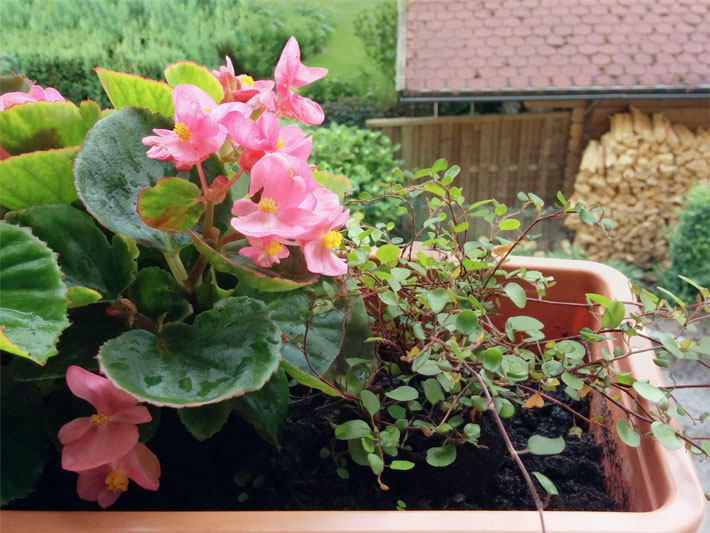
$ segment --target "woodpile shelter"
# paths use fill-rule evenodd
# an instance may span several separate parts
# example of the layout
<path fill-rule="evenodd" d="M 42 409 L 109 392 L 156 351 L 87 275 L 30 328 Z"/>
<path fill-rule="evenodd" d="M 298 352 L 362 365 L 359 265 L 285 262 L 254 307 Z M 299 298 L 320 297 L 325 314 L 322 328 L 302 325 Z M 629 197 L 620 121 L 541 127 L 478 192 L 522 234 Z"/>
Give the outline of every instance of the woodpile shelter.
<path fill-rule="evenodd" d="M 401 146 L 401 156 L 407 168 L 427 167 L 440 156 L 461 167 L 460 183 L 469 199 L 495 198 L 513 203 L 518 190 L 528 190 L 552 200 L 559 189 L 571 194 L 584 147 L 590 139 L 599 139 L 609 128 L 610 117 L 634 106 L 641 114 L 663 113 L 670 123 L 682 125 L 693 131 L 710 126 L 710 0 L 400 0 L 396 85 L 401 101 L 431 103 L 433 117 L 368 120 L 369 128 L 381 130 Z M 520 102 L 517 114 L 476 115 L 476 109 L 488 102 Z M 471 103 L 472 115 L 438 118 L 436 108 L 450 102 Z"/>

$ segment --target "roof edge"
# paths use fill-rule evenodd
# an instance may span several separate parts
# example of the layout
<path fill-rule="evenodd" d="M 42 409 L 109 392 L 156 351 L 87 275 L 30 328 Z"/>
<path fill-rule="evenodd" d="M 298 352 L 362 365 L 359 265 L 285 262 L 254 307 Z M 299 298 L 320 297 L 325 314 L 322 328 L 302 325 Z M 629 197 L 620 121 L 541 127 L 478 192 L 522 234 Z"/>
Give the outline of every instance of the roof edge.
<path fill-rule="evenodd" d="M 427 91 L 414 92 L 410 91 L 400 91 L 400 101 L 405 102 L 474 102 L 497 101 L 542 100 L 634 99 L 710 99 L 710 85 L 692 86 L 684 86 L 678 87 L 670 86 L 644 87 L 638 88 L 617 86 L 611 87 L 592 87 L 575 90 L 542 91 L 538 90 L 530 91 L 510 89 L 506 90 L 486 90 L 477 92 Z"/>

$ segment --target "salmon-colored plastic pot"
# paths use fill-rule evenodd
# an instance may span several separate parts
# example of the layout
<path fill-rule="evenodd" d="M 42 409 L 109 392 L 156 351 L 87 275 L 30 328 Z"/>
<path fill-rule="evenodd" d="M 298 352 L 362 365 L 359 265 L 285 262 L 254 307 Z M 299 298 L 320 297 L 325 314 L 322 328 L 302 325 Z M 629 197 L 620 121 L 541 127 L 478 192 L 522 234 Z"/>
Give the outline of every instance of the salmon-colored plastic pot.
<path fill-rule="evenodd" d="M 4 532 L 96 532 L 157 531 L 164 532 L 191 531 L 278 532 L 401 532 L 495 532 L 499 533 L 540 532 L 539 515 L 533 511 L 379 511 L 153 512 L 33 512 L 5 511 L 0 514 L 0 530 Z M 544 513 L 547 531 L 553 533 L 634 533 L 652 533 L 695 532 L 701 524 L 705 510 L 704 494 L 690 456 L 685 450 L 670 451 L 652 439 L 645 439 L 639 448 L 629 448 L 618 440 L 605 456 L 604 463 L 612 494 L 629 502 L 629 512 L 592 512 L 550 511 Z M 624 301 L 633 300 L 628 279 L 610 267 L 591 262 L 514 257 L 506 267 L 539 270 L 557 280 L 545 299 L 557 302 L 585 303 L 585 293 L 596 293 Z M 524 314 L 536 317 L 548 326 L 547 335 L 554 338 L 586 326 L 594 326 L 597 318 L 584 307 L 529 301 Z M 663 383 L 662 374 L 653 362 L 653 351 L 620 360 L 618 368 L 659 385 Z M 607 438 L 616 439 L 615 425 L 620 409 L 598 403 L 592 405 L 593 415 L 606 415 Z M 647 341 L 636 338 L 632 348 L 641 348 Z"/>

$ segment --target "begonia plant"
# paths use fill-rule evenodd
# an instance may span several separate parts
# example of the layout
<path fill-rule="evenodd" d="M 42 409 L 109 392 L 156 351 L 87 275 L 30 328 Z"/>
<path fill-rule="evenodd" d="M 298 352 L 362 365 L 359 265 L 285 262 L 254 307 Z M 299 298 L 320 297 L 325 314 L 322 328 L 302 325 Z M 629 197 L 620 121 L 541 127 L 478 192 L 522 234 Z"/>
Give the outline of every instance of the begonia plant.
<path fill-rule="evenodd" d="M 707 344 L 680 336 L 708 316 L 710 292 L 692 280 L 685 280 L 699 292 L 695 303 L 684 302 L 662 288 L 660 297 L 638 289 L 639 302 L 620 302 L 592 293 L 581 305 L 599 317 L 599 328 L 573 332 L 563 338 L 545 338 L 542 322 L 523 313 L 528 300 L 542 301 L 554 281 L 538 272 L 504 269 L 508 256 L 546 220 L 571 215 L 606 232 L 613 226 L 600 206 L 559 198 L 551 213 L 536 194 L 521 192 L 518 212 L 492 199 L 468 203 L 454 181 L 459 169 L 443 160 L 415 174 L 399 171 L 383 196 L 400 203 L 401 215 L 411 222 L 412 243 L 388 236 L 394 220 L 367 227 L 349 215 L 349 205 L 377 201 L 366 193 L 350 199 L 348 178 L 327 173 L 307 163 L 312 141 L 290 119 L 311 125 L 323 122 L 321 106 L 293 91 L 326 76 L 326 70 L 302 65 L 297 41 L 287 41 L 271 82 L 236 73 L 229 58 L 216 72 L 186 61 L 165 68 L 166 83 L 99 68 L 95 69 L 115 109 L 101 111 L 94 102 L 67 103 L 56 91 L 13 78 L 16 90 L 0 95 L 0 201 L 7 211 L 0 225 L 0 348 L 14 357 L 3 374 L 3 391 L 15 392 L 19 383 L 36 390 L 21 401 L 55 421 L 63 468 L 78 473 L 78 496 L 108 508 L 129 486 L 129 480 L 150 491 L 159 489 L 160 463 L 148 446 L 161 408 L 176 408 L 186 428 L 201 441 L 219 432 L 232 411 L 242 416 L 264 440 L 278 448 L 292 390 L 309 390 L 347 403 L 346 417 L 334 425 L 333 441 L 345 447 L 332 467 L 346 478 L 348 461 L 370 469 L 384 491 L 388 474 L 417 467 L 410 443 L 412 434 L 427 436 L 424 462 L 441 469 L 455 462 L 458 446 L 480 446 L 480 417 L 490 413 L 505 436 L 504 420 L 521 410 L 562 403 L 552 395 L 559 390 L 574 401 L 593 393 L 613 403 L 623 394 L 635 401 L 616 428 L 623 443 L 637 447 L 647 432 L 666 446 L 709 455 L 708 440 L 679 430 L 672 420 L 685 413 L 670 387 L 659 387 L 615 370 L 613 363 L 635 354 L 619 348 L 594 361 L 587 356 L 591 345 L 611 338 L 646 336 L 645 327 L 665 317 L 679 323 L 681 333 L 649 339 L 659 352 L 656 364 L 667 367 L 689 362 L 706 369 Z M 544 506 L 519 455 L 554 454 L 565 448 L 564 439 L 534 435 L 520 451 L 507 439 L 507 449 L 520 467 L 540 511 Z M 26 495 L 42 471 L 43 449 L 27 448 L 32 476 L 3 473 L 3 502 Z M 66 389 L 85 402 L 57 413 L 41 397 Z M 477 216 L 491 224 L 490 235 L 474 239 L 468 222 Z M 549 498 L 557 492 L 554 482 L 540 472 L 532 473 Z M 3 449 L 19 450 L 21 433 L 3 432 Z M 498 323 L 502 299 L 520 312 Z M 536 214 L 527 228 L 517 218 L 526 209 Z M 426 204 L 426 219 L 418 222 L 415 201 Z M 565 405 L 576 421 L 599 424 Z M 415 239 L 432 252 L 413 248 Z"/>

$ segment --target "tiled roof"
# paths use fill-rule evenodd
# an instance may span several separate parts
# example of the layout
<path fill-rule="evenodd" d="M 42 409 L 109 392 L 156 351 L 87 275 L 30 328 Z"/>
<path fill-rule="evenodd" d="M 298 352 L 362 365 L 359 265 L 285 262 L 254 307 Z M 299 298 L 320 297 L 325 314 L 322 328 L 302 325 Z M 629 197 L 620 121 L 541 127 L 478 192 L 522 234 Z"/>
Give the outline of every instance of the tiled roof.
<path fill-rule="evenodd" d="M 404 0 L 407 4 L 406 33 L 406 62 L 403 88 L 406 94 L 427 93 L 568 92 L 590 90 L 614 92 L 631 88 L 638 90 L 683 90 L 710 86 L 710 0 Z"/>

